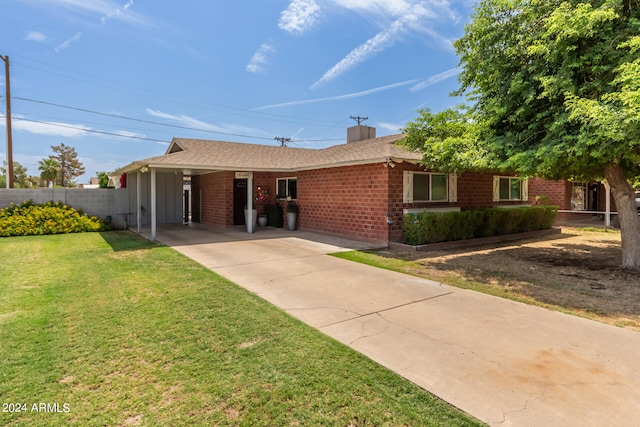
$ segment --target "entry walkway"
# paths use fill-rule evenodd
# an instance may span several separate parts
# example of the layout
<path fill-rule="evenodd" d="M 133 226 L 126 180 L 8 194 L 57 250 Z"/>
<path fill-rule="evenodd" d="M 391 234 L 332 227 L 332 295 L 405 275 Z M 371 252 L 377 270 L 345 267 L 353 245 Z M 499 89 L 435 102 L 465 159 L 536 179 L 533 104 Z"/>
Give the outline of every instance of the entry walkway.
<path fill-rule="evenodd" d="M 368 244 L 297 231 L 259 229 L 253 236 L 234 229 L 177 226 L 159 228 L 157 236 L 159 240 L 323 332 L 349 346 L 479 419 L 493 426 L 636 426 L 640 424 L 640 333 L 429 281 L 328 256 L 331 252 L 367 248 Z"/>

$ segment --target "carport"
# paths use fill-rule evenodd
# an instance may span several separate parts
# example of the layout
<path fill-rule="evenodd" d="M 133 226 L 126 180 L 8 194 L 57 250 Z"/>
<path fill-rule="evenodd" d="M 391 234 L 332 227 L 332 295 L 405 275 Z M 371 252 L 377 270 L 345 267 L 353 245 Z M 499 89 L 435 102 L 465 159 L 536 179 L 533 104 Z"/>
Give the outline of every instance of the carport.
<path fill-rule="evenodd" d="M 110 176 L 111 181 L 115 183 L 119 191 L 129 191 L 128 205 L 120 208 L 123 215 L 132 215 L 135 221 L 136 231 L 140 234 L 144 225 L 148 225 L 150 229 L 149 239 L 156 240 L 158 225 L 165 224 L 179 224 L 185 222 L 188 203 L 185 199 L 184 186 L 185 179 L 193 176 L 237 169 L 209 164 L 195 163 L 190 158 L 184 159 L 185 156 L 177 156 L 184 153 L 182 150 L 173 151 L 175 142 L 170 146 L 167 155 L 134 162 L 113 172 Z M 253 171 L 240 172 L 247 180 L 247 233 L 253 233 Z"/>

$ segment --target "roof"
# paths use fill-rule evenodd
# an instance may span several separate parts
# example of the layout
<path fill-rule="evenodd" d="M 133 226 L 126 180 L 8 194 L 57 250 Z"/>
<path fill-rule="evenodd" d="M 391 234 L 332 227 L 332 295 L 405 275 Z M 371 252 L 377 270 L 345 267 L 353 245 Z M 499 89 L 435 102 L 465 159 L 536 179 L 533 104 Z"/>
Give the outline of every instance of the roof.
<path fill-rule="evenodd" d="M 400 134 L 337 145 L 321 149 L 298 148 L 209 140 L 174 138 L 165 155 L 139 160 L 114 172 L 116 174 L 131 172 L 147 167 L 179 170 L 192 175 L 214 171 L 263 171 L 286 172 L 382 162 L 388 160 L 418 162 L 423 158 L 419 153 L 407 150 L 396 143 L 405 136 Z"/>

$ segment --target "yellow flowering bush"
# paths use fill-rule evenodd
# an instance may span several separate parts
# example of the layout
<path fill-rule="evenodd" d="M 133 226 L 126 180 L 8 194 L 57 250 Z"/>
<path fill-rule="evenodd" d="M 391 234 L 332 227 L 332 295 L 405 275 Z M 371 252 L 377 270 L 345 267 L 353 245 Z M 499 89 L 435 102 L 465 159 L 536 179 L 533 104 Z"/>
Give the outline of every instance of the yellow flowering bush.
<path fill-rule="evenodd" d="M 110 228 L 100 219 L 94 216 L 89 216 L 82 212 L 60 202 L 49 202 L 38 205 L 29 200 L 19 205 L 13 204 L 8 208 L 0 209 L 0 237 L 38 235 L 104 231 Z"/>

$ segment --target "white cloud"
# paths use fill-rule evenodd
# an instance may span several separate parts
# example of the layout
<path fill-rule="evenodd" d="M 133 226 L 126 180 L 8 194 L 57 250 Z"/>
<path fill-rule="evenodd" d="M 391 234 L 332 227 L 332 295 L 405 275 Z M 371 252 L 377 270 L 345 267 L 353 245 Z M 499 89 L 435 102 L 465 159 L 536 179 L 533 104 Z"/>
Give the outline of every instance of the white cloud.
<path fill-rule="evenodd" d="M 316 82 L 310 87 L 313 89 L 341 75 L 397 43 L 402 37 L 411 32 L 416 32 L 424 34 L 448 46 L 452 44 L 432 28 L 440 22 L 450 22 L 460 20 L 447 0 L 327 0 L 339 7 L 351 10 L 372 19 L 382 30 L 372 38 L 351 51 L 341 60 L 332 67 Z"/>
<path fill-rule="evenodd" d="M 22 131 L 34 134 L 70 138 L 77 138 L 92 135 L 107 138 L 120 137 L 129 139 L 134 138 L 148 138 L 143 134 L 122 130 L 109 131 L 97 130 L 85 125 L 50 121 L 45 122 L 31 119 L 25 116 L 13 114 L 12 129 L 16 131 Z M 4 127 L 4 123 L 0 123 L 0 127 Z"/>
<path fill-rule="evenodd" d="M 35 31 L 31 31 L 26 35 L 25 40 L 30 41 L 42 42 L 46 40 L 47 38 L 45 35 L 39 32 Z"/>
<path fill-rule="evenodd" d="M 103 25 L 110 19 L 119 19 L 125 21 L 130 18 L 124 15 L 131 6 L 133 6 L 134 2 L 133 0 L 129 0 L 121 9 L 118 7 L 102 16 L 101 21 Z"/>
<path fill-rule="evenodd" d="M 82 34 L 82 33 L 79 32 L 69 39 L 68 39 L 54 49 L 55 52 L 58 53 L 63 50 L 67 48 L 73 43 L 77 41 L 81 38 Z"/>
<path fill-rule="evenodd" d="M 393 20 L 400 19 L 408 25 L 417 29 L 423 27 L 425 20 L 437 18 L 454 19 L 458 19 L 457 15 L 452 9 L 449 0 L 330 0 L 335 4 L 341 7 L 360 13 L 372 15 Z"/>
<path fill-rule="evenodd" d="M 258 73 L 264 70 L 262 66 L 267 63 L 267 55 L 270 53 L 275 52 L 275 50 L 271 44 L 265 41 L 261 46 L 254 54 L 246 68 L 247 71 L 253 73 Z"/>
<path fill-rule="evenodd" d="M 312 90 L 323 84 L 333 79 L 387 48 L 394 43 L 398 34 L 402 32 L 403 26 L 401 22 L 395 21 L 390 28 L 385 31 L 379 33 L 375 36 L 353 50 L 344 58 L 330 69 L 317 81 L 311 87 Z"/>
<path fill-rule="evenodd" d="M 131 25 L 140 26 L 149 26 L 149 20 L 140 14 L 132 11 L 134 0 L 129 0 L 123 5 L 113 0 L 47 0 L 46 3 L 54 7 L 65 8 L 79 14 L 89 15 L 93 15 L 97 18 L 104 24 L 107 20 L 112 19 L 121 21 Z M 25 0 L 38 6 L 42 6 L 43 0 Z"/>
<path fill-rule="evenodd" d="M 278 23 L 279 28 L 290 33 L 301 34 L 312 28 L 316 21 L 320 12 L 320 7 L 315 0 L 292 0 L 286 10 L 281 13 L 279 24 Z"/>
<path fill-rule="evenodd" d="M 83 125 L 58 122 L 49 122 L 45 123 L 32 121 L 24 116 L 16 115 L 12 115 L 14 119 L 12 122 L 12 129 L 16 131 L 24 131 L 36 134 L 65 137 L 77 137 L 86 135 L 89 128 Z"/>
<path fill-rule="evenodd" d="M 248 127 L 232 125 L 233 124 L 224 124 L 220 126 L 208 123 L 202 121 L 186 115 L 174 115 L 147 108 L 146 110 L 148 114 L 154 117 L 161 118 L 177 122 L 177 126 L 183 127 L 191 130 L 229 135 L 236 135 L 241 133 L 247 135 L 267 135 L 263 130 Z"/>
<path fill-rule="evenodd" d="M 393 89 L 404 86 L 416 83 L 417 79 L 410 80 L 401 82 L 383 86 L 358 92 L 330 97 L 320 98 L 287 102 L 283 103 L 269 105 L 256 108 L 256 110 L 260 110 L 284 107 L 307 104 L 321 102 L 350 99 L 369 95 L 375 93 Z"/>
<path fill-rule="evenodd" d="M 385 122 L 378 122 L 377 125 L 378 128 L 387 130 L 395 133 L 399 133 L 400 129 L 404 127 L 403 125 L 394 124 Z"/>
<path fill-rule="evenodd" d="M 460 71 L 458 68 L 453 68 L 432 76 L 418 84 L 410 88 L 411 92 L 416 92 L 424 89 L 430 86 L 448 78 L 458 75 Z"/>
<path fill-rule="evenodd" d="M 221 127 L 204 122 L 186 115 L 174 115 L 166 113 L 148 108 L 146 110 L 148 114 L 154 117 L 166 119 L 178 122 L 180 126 L 196 129 L 215 132 L 220 131 L 225 131 L 225 129 Z"/>

